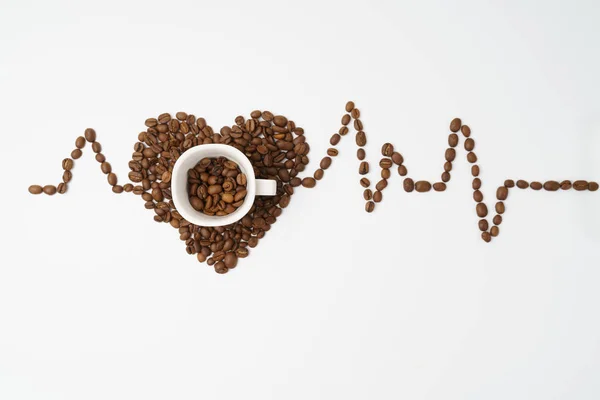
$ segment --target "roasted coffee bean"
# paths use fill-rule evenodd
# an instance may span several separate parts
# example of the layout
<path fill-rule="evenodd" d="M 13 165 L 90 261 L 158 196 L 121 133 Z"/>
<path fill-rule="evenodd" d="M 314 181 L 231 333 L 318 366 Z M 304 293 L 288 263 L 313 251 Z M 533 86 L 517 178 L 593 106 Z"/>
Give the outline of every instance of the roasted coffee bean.
<path fill-rule="evenodd" d="M 557 191 L 559 188 L 560 190 L 560 184 L 556 181 L 546 181 L 543 186 L 545 190 L 550 191 Z"/>
<path fill-rule="evenodd" d="M 472 181 L 472 188 L 475 190 L 480 189 L 482 184 L 481 180 L 478 178 L 474 178 Z"/>
<path fill-rule="evenodd" d="M 465 141 L 464 146 L 465 150 L 470 151 L 471 151 L 474 149 L 475 145 L 475 143 L 473 139 L 471 138 L 467 138 Z"/>
<path fill-rule="evenodd" d="M 351 116 L 349 114 L 345 114 L 342 118 L 341 121 L 342 125 L 347 125 L 349 124 L 351 120 Z"/>
<path fill-rule="evenodd" d="M 407 174 L 407 169 L 404 165 L 400 165 L 398 168 L 398 172 L 400 176 L 406 176 Z"/>
<path fill-rule="evenodd" d="M 436 191 L 445 191 L 446 189 L 446 184 L 442 182 L 437 182 L 433 184 L 433 189 Z"/>
<path fill-rule="evenodd" d="M 488 243 L 491 241 L 491 236 L 489 232 L 482 232 L 482 234 L 481 236 L 484 241 Z"/>
<path fill-rule="evenodd" d="M 518 180 L 516 183 L 516 185 L 518 188 L 525 189 L 529 187 L 529 183 L 523 180 Z"/>
<path fill-rule="evenodd" d="M 370 182 L 369 179 L 365 178 L 361 178 L 360 181 L 361 186 L 365 187 L 366 188 L 370 186 Z"/>
<path fill-rule="evenodd" d="M 66 183 L 62 182 L 63 183 L 58 184 L 57 189 L 57 193 L 61 194 L 65 194 L 68 188 Z"/>
<path fill-rule="evenodd" d="M 400 153 L 396 152 L 393 152 L 391 156 L 391 158 L 394 164 L 398 165 L 402 165 L 402 164 L 404 161 L 403 157 Z"/>
<path fill-rule="evenodd" d="M 475 153 L 473 152 L 469 152 L 467 155 L 467 159 L 470 163 L 474 163 L 477 162 L 477 157 Z"/>
<path fill-rule="evenodd" d="M 313 178 L 310 177 L 306 177 L 302 179 L 302 186 L 303 186 L 307 188 L 314 188 L 316 185 L 316 180 Z"/>
<path fill-rule="evenodd" d="M 112 187 L 112 190 L 113 192 L 118 194 L 123 192 L 123 187 L 120 185 L 116 185 Z"/>
<path fill-rule="evenodd" d="M 592 181 L 588 183 L 588 190 L 594 192 L 598 190 L 599 188 L 599 184 L 597 182 L 593 181 Z"/>
<path fill-rule="evenodd" d="M 85 131 L 84 135 L 86 140 L 91 143 L 95 142 L 96 138 L 96 132 L 91 128 L 87 128 Z"/>
<path fill-rule="evenodd" d="M 480 169 L 478 165 L 473 165 L 471 168 L 471 172 L 472 176 L 476 177 L 479 176 L 480 172 Z"/>
<path fill-rule="evenodd" d="M 62 163 L 62 168 L 65 170 L 71 170 L 73 167 L 73 160 L 69 158 L 65 158 Z"/>
<path fill-rule="evenodd" d="M 355 119 L 354 122 L 354 126 L 355 130 L 359 131 L 363 129 L 363 125 L 361 120 L 359 119 Z"/>
<path fill-rule="evenodd" d="M 340 141 L 341 137 L 340 135 L 336 133 L 337 134 L 333 134 L 330 139 L 330 144 L 333 146 L 337 145 Z"/>
<path fill-rule="evenodd" d="M 568 190 L 572 188 L 572 182 L 569 180 L 563 180 L 560 184 L 560 188 L 563 190 Z"/>
<path fill-rule="evenodd" d="M 495 209 L 498 214 L 503 214 L 505 211 L 505 204 L 502 202 L 497 202 L 495 206 Z"/>
<path fill-rule="evenodd" d="M 455 133 L 451 133 L 448 138 L 448 142 L 449 146 L 454 148 L 455 147 L 458 145 L 459 139 L 457 134 Z"/>
<path fill-rule="evenodd" d="M 535 181 L 530 183 L 530 188 L 534 190 L 538 190 L 542 189 L 542 184 L 539 182 Z"/>
<path fill-rule="evenodd" d="M 381 177 L 385 179 L 389 179 L 391 176 L 391 172 L 389 168 L 383 168 L 381 171 Z"/>
<path fill-rule="evenodd" d="M 68 170 L 64 170 L 62 178 L 64 183 L 67 183 L 71 181 L 72 177 L 72 172 Z"/>
<path fill-rule="evenodd" d="M 516 185 L 515 184 L 514 180 L 510 179 L 506 180 L 505 179 L 504 186 L 506 186 L 508 188 L 512 188 Z"/>
<path fill-rule="evenodd" d="M 477 215 L 481 218 L 483 218 L 487 216 L 488 212 L 487 206 L 485 205 L 486 204 L 481 202 L 477 204 L 476 209 Z"/>
<path fill-rule="evenodd" d="M 366 201 L 367 199 L 367 201 L 372 199 L 373 195 L 372 191 L 369 189 L 365 189 L 363 193 L 363 196 Z"/>
<path fill-rule="evenodd" d="M 379 163 L 379 166 L 382 168 L 391 168 L 393 164 L 391 159 L 387 158 L 382 158 Z"/>
<path fill-rule="evenodd" d="M 92 143 L 92 149 L 94 153 L 100 153 L 101 151 L 101 144 L 99 142 L 96 142 Z"/>
<path fill-rule="evenodd" d="M 334 157 L 338 155 L 339 154 L 337 149 L 333 148 L 329 148 L 327 151 L 327 154 L 332 157 Z"/>
<path fill-rule="evenodd" d="M 28 189 L 31 194 L 41 194 L 43 190 L 42 186 L 38 185 L 30 185 Z"/>
<path fill-rule="evenodd" d="M 432 186 L 430 182 L 426 181 L 419 181 L 415 182 L 415 189 L 417 192 L 421 192 L 421 193 L 430 191 Z"/>
<path fill-rule="evenodd" d="M 365 146 L 367 142 L 365 133 L 362 131 L 358 131 L 360 132 L 357 132 L 355 139 L 357 145 L 363 147 L 361 146 Z"/>
<path fill-rule="evenodd" d="M 366 212 L 370 213 L 373 212 L 375 205 L 373 201 L 369 201 L 365 204 L 365 208 Z"/>
<path fill-rule="evenodd" d="M 458 132 L 461 128 L 462 122 L 459 118 L 455 118 L 451 121 L 450 126 L 450 130 L 453 132 Z"/>
<path fill-rule="evenodd" d="M 53 195 L 57 192 L 57 188 L 53 185 L 47 185 L 42 188 L 43 192 L 48 195 Z"/>
<path fill-rule="evenodd" d="M 478 202 L 478 203 L 483 201 L 483 193 L 479 190 L 475 190 L 473 193 L 473 197 L 474 201 Z"/>
<path fill-rule="evenodd" d="M 366 156 L 365 151 L 364 149 L 360 148 L 357 151 L 357 158 L 360 160 L 364 160 Z"/>
<path fill-rule="evenodd" d="M 355 106 L 354 102 L 350 101 L 348 103 L 347 101 L 345 108 L 346 112 L 351 112 L 355 107 Z"/>
<path fill-rule="evenodd" d="M 71 158 L 74 159 L 79 159 L 82 155 L 82 151 L 79 149 L 74 149 L 71 153 Z"/>
<path fill-rule="evenodd" d="M 573 182 L 573 187 L 576 191 L 580 191 L 587 190 L 589 186 L 589 184 L 587 181 L 583 180 L 577 180 Z"/>
<path fill-rule="evenodd" d="M 106 160 L 105 156 L 101 153 L 97 153 L 99 154 L 96 154 L 95 158 L 97 162 L 102 163 Z"/>
<path fill-rule="evenodd" d="M 285 127 L 288 122 L 287 118 L 283 116 L 279 115 L 274 117 L 273 121 L 275 125 L 281 127 Z"/>
<path fill-rule="evenodd" d="M 117 178 L 116 174 L 112 173 L 109 173 L 107 178 L 108 182 L 111 186 L 115 186 L 117 183 Z"/>
<path fill-rule="evenodd" d="M 85 137 L 81 136 L 80 136 L 76 139 L 75 144 L 75 145 L 77 149 L 80 149 L 84 148 L 86 141 Z"/>
<path fill-rule="evenodd" d="M 359 109 L 355 108 L 351 111 L 351 114 L 352 118 L 356 119 L 360 118 L 360 113 Z"/>
<path fill-rule="evenodd" d="M 414 190 L 415 186 L 415 185 L 414 181 L 410 178 L 405 178 L 403 182 L 403 187 L 406 192 L 411 192 Z"/>
<path fill-rule="evenodd" d="M 327 156 L 323 158 L 320 163 L 320 168 L 324 170 L 328 169 L 331 164 L 332 160 L 330 157 Z"/>
<path fill-rule="evenodd" d="M 485 219 L 480 219 L 478 223 L 478 226 L 481 231 L 487 231 L 489 226 L 488 223 L 489 222 Z"/>
<path fill-rule="evenodd" d="M 364 161 L 360 163 L 359 170 L 359 174 L 364 175 L 368 173 L 369 171 L 369 163 Z"/>
<path fill-rule="evenodd" d="M 386 143 L 382 145 L 381 153 L 382 155 L 387 157 L 391 157 L 393 155 L 394 151 L 394 146 L 390 143 Z"/>
<path fill-rule="evenodd" d="M 471 130 L 469 126 L 465 125 L 463 125 L 460 129 L 462 133 L 465 137 L 469 137 L 471 134 Z"/>
<path fill-rule="evenodd" d="M 111 165 L 107 162 L 105 162 L 101 164 L 101 169 L 104 174 L 108 174 L 112 172 L 112 170 Z"/>
<path fill-rule="evenodd" d="M 450 162 L 454 161 L 456 154 L 456 152 L 454 148 L 448 148 L 445 153 L 445 159 L 449 162 Z"/>
<path fill-rule="evenodd" d="M 499 187 L 498 188 L 496 194 L 497 199 L 500 200 L 506 200 L 508 195 L 508 190 L 505 186 L 501 186 Z"/>
<path fill-rule="evenodd" d="M 499 232 L 499 227 L 497 226 L 493 226 L 490 230 L 490 234 L 493 238 L 494 237 L 498 236 Z"/>
<path fill-rule="evenodd" d="M 450 180 L 451 176 L 449 172 L 443 172 L 441 176 L 442 181 L 444 182 L 448 182 Z"/>
<path fill-rule="evenodd" d="M 373 201 L 376 203 L 378 203 L 382 201 L 382 192 L 380 191 L 375 191 L 373 194 Z"/>
<path fill-rule="evenodd" d="M 500 215 L 495 215 L 493 219 L 493 223 L 496 225 L 500 225 L 502 222 L 502 216 Z"/>
<path fill-rule="evenodd" d="M 316 180 L 321 180 L 324 176 L 324 170 L 322 169 L 318 169 L 314 172 L 313 176 L 315 179 Z"/>
<path fill-rule="evenodd" d="M 381 179 L 376 185 L 376 189 L 379 191 L 383 191 L 387 186 L 387 180 L 385 179 Z"/>

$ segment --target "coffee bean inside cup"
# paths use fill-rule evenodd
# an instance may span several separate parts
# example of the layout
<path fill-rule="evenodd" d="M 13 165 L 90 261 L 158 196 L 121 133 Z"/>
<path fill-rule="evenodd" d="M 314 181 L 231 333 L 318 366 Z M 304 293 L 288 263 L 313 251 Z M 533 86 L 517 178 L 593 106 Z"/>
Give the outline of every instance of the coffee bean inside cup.
<path fill-rule="evenodd" d="M 235 212 L 244 202 L 247 192 L 247 178 L 236 163 L 224 157 L 209 158 L 208 157 L 200 160 L 195 167 L 188 170 L 188 174 L 187 187 L 190 203 L 194 209 L 210 216 L 224 216 Z"/>

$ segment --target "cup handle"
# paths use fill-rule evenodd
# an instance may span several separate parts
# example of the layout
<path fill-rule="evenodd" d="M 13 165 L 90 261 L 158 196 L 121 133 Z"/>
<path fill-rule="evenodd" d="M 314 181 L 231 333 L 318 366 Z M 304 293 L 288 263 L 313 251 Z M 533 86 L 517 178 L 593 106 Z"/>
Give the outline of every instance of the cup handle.
<path fill-rule="evenodd" d="M 255 179 L 256 187 L 256 196 L 274 196 L 276 193 L 276 181 L 268 179 Z"/>

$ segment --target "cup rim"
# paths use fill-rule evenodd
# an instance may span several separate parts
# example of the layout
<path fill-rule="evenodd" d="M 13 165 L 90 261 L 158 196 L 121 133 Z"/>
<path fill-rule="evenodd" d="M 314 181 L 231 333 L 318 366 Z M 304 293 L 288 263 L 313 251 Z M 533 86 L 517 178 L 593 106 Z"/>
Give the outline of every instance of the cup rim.
<path fill-rule="evenodd" d="M 253 167 L 249 159 L 240 151 L 233 146 L 222 144 L 201 144 L 193 147 L 185 151 L 176 161 L 172 171 L 171 184 L 172 198 L 176 209 L 183 218 L 196 225 L 209 227 L 230 225 L 244 217 L 250 210 L 254 201 L 256 190 L 256 180 Z M 209 157 L 218 157 L 223 156 L 237 163 L 241 170 L 247 176 L 247 193 L 244 199 L 244 203 L 234 212 L 225 216 L 210 216 L 194 209 L 190 203 L 187 188 L 187 171 L 195 166 L 202 158 Z"/>

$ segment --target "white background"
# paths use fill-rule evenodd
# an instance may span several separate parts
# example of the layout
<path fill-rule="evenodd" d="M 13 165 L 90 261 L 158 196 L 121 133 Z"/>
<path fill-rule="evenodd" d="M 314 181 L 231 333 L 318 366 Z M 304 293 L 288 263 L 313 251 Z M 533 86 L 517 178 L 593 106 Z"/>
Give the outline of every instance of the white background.
<path fill-rule="evenodd" d="M 286 115 L 304 128 L 311 147 L 311 171 L 325 152 L 330 135 L 338 129 L 345 102 L 352 98 L 363 113 L 369 160 L 376 165 L 381 144 L 390 140 L 404 155 L 412 177 L 433 180 L 439 179 L 450 119 L 458 115 L 473 128 L 488 207 L 503 179 L 600 179 L 600 73 L 600 7 L 597 1 L 457 1 L 451 2 L 315 1 L 179 1 L 0 1 L 0 83 L 2 190 L 0 274 L 0 399 L 32 399 L 596 399 L 600 397 L 600 290 L 600 197 L 599 193 L 511 191 L 500 236 L 489 245 L 480 241 L 468 167 L 461 149 L 447 192 L 406 195 L 395 175 L 374 215 L 365 214 L 352 136 L 341 142 L 339 157 L 315 190 L 300 189 L 268 235 L 234 271 L 222 277 L 187 254 L 174 229 L 154 222 L 138 197 L 113 194 L 88 149 L 77 163 L 67 196 L 29 196 L 27 186 L 60 182 L 62 162 L 86 127 L 94 127 L 110 163 L 124 181 L 133 144 L 147 117 L 183 110 L 204 117 L 216 129 L 257 108 Z"/>

